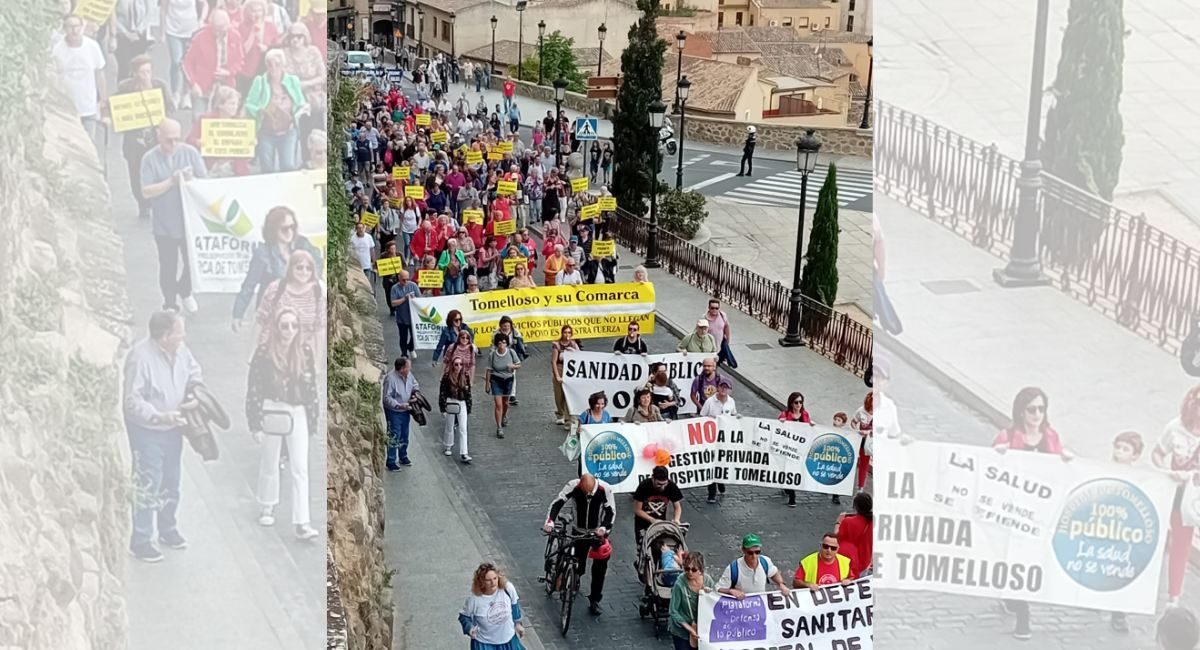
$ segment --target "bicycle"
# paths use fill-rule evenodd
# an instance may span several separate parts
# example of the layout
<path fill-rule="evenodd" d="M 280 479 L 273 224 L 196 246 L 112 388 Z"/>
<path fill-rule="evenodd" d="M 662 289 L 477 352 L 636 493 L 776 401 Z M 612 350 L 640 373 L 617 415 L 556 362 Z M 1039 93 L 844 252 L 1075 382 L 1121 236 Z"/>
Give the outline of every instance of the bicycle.
<path fill-rule="evenodd" d="M 578 535 L 567 532 L 565 523 L 559 522 L 553 532 L 549 533 L 544 558 L 544 575 L 537 580 L 545 585 L 546 597 L 551 597 L 557 592 L 560 599 L 560 633 L 565 637 L 569 629 L 574 602 L 579 590 L 579 580 L 584 568 L 581 563 L 587 561 L 577 558 L 575 551 L 578 544 L 598 542 L 602 539 L 593 532 Z"/>

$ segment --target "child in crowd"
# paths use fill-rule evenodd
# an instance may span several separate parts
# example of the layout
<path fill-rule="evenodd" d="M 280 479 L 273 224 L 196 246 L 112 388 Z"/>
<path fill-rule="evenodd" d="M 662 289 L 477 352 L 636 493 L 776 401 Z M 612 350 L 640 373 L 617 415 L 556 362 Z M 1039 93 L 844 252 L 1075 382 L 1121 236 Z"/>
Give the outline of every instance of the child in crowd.
<path fill-rule="evenodd" d="M 1144 449 L 1144 442 L 1142 436 L 1137 431 L 1126 431 L 1117 435 L 1113 441 L 1112 458 L 1114 462 L 1123 465 L 1133 465 L 1137 463 Z M 1126 613 L 1121 612 L 1112 612 L 1110 622 L 1112 629 L 1117 632 L 1124 633 L 1129 633 L 1129 626 Z"/>
<path fill-rule="evenodd" d="M 661 544 L 661 548 L 660 571 L 661 569 L 660 583 L 664 586 L 673 586 L 679 576 L 682 572 L 682 564 L 680 554 L 677 550 L 677 546 L 675 542 L 671 540 L 664 539 Z"/>

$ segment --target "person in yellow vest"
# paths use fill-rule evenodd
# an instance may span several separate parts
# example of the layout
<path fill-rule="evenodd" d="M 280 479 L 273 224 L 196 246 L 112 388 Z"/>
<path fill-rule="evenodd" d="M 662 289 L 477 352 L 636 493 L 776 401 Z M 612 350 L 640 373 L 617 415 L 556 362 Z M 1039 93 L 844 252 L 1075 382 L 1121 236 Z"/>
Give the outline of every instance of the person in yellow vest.
<path fill-rule="evenodd" d="M 794 576 L 792 588 L 800 588 L 807 587 L 814 591 L 829 585 L 841 583 L 847 583 L 851 581 L 851 561 L 848 557 L 838 554 L 839 544 L 837 536 L 833 533 L 828 533 L 823 536 L 820 550 L 809 555 L 801 560 Z"/>

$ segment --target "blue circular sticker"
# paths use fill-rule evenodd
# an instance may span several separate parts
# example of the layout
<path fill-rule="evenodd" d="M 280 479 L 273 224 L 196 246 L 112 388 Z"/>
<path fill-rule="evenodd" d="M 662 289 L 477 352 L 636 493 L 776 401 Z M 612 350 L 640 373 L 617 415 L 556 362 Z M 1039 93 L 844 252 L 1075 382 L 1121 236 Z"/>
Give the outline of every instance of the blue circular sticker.
<path fill-rule="evenodd" d="M 1096 591 L 1109 592 L 1124 588 L 1138 578 L 1148 566 L 1163 536 L 1157 512 L 1147 495 L 1137 486 L 1121 479 L 1096 479 L 1082 484 L 1070 493 L 1059 516 L 1053 540 L 1053 548 L 1060 566 L 1079 585 Z"/>
<path fill-rule="evenodd" d="M 633 473 L 636 458 L 632 446 L 621 434 L 608 430 L 593 438 L 584 451 L 583 455 L 585 471 L 610 485 L 618 485 Z"/>
<path fill-rule="evenodd" d="M 812 443 L 806 458 L 806 464 L 809 475 L 818 482 L 828 486 L 837 485 L 846 479 L 853 471 L 856 458 L 856 451 L 853 446 L 844 436 L 834 433 L 827 433 L 816 438 Z"/>

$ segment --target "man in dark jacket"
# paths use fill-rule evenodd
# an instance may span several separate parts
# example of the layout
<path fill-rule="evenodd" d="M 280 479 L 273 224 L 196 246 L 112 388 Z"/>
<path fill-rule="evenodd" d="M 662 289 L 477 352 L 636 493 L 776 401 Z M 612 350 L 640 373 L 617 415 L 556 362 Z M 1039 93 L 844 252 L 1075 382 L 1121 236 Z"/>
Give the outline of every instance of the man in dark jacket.
<path fill-rule="evenodd" d="M 574 503 L 575 518 L 572 525 L 576 535 L 592 532 L 599 538 L 604 539 L 615 523 L 615 503 L 611 489 L 601 483 L 592 475 L 584 474 L 578 479 L 568 481 L 552 503 L 543 529 L 547 534 L 554 530 L 554 522 L 565 504 L 569 501 Z M 600 604 L 609 558 L 593 558 L 593 571 L 589 601 L 589 613 L 597 616 L 603 613 Z M 582 566 L 586 568 L 587 552 L 600 543 L 591 539 L 576 545 L 575 552 Z"/>
<path fill-rule="evenodd" d="M 757 138 L 756 129 L 753 125 L 747 126 L 747 133 L 743 148 L 743 155 L 741 159 L 740 170 L 737 176 L 752 176 L 753 158 Z"/>

